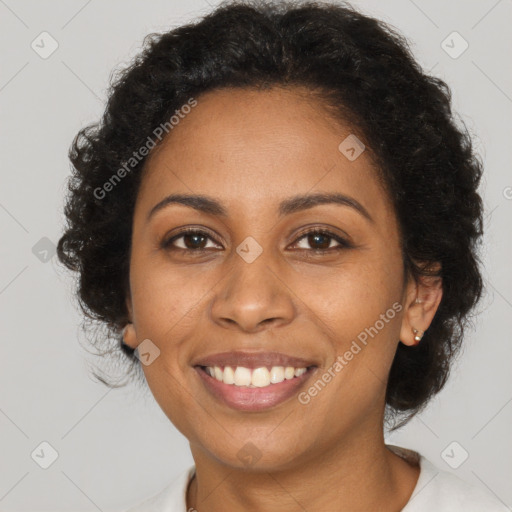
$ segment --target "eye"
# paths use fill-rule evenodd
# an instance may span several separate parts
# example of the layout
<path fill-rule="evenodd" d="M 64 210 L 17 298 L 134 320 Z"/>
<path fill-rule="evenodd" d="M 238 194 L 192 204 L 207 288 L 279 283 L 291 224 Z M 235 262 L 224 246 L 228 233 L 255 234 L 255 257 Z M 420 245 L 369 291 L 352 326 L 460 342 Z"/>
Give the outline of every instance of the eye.
<path fill-rule="evenodd" d="M 207 250 L 204 242 L 208 239 L 213 240 L 209 233 L 201 230 L 193 229 L 185 229 L 178 234 L 163 242 L 161 247 L 168 250 L 179 250 L 193 252 L 199 252 Z M 175 241 L 182 239 L 182 247 L 175 245 Z"/>
<path fill-rule="evenodd" d="M 170 238 L 162 242 L 161 247 L 166 250 L 173 251 L 177 250 L 192 253 L 200 253 L 212 248 L 206 246 L 208 240 L 212 240 L 215 244 L 219 245 L 208 232 L 201 230 L 188 228 Z M 292 247 L 295 246 L 303 240 L 312 247 L 309 251 L 320 254 L 353 247 L 347 240 L 327 230 L 317 228 L 313 228 L 306 231 L 302 232 L 296 240 Z M 337 246 L 332 247 L 332 241 L 337 242 Z M 176 243 L 179 239 L 181 246 Z M 308 250 L 308 247 L 302 249 Z"/>
<path fill-rule="evenodd" d="M 327 230 L 316 228 L 312 228 L 302 233 L 294 245 L 296 245 L 303 240 L 312 247 L 312 250 L 316 253 L 322 253 L 349 248 L 352 246 L 347 240 Z M 333 247 L 330 245 L 334 240 L 338 245 Z"/>

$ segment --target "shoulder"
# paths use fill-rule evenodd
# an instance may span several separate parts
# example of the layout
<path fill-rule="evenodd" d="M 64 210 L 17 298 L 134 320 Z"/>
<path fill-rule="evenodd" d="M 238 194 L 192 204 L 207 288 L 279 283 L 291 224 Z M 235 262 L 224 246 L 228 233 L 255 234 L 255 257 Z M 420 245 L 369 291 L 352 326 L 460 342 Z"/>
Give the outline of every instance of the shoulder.
<path fill-rule="evenodd" d="M 125 512 L 186 512 L 186 493 L 189 482 L 195 471 L 195 466 L 191 466 L 180 474 L 177 478 L 161 491 L 157 494 L 130 508 Z"/>
<path fill-rule="evenodd" d="M 459 511 L 470 512 L 510 512 L 510 509 L 489 491 L 466 482 L 448 471 L 441 470 L 424 457 L 419 454 L 420 474 L 419 479 L 407 504 L 401 512 L 429 512 L 433 510 L 437 512 L 455 512 Z"/>

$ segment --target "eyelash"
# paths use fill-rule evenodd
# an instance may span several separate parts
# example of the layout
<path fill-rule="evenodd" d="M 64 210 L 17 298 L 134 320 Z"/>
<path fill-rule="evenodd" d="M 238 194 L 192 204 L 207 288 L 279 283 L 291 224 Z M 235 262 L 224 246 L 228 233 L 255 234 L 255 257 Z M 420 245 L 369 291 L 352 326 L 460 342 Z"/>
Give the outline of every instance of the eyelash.
<path fill-rule="evenodd" d="M 354 246 L 338 235 L 324 229 L 312 228 L 301 233 L 296 240 L 293 245 L 295 245 L 310 234 L 318 234 L 334 240 L 340 244 L 339 246 L 326 249 L 310 249 L 309 251 L 316 254 L 324 254 L 335 251 L 339 251 L 345 249 L 349 249 Z M 169 239 L 163 241 L 161 245 L 162 248 L 169 251 L 179 251 L 191 253 L 201 253 L 209 251 L 210 249 L 201 248 L 197 249 L 185 249 L 173 246 L 173 242 L 187 235 L 199 235 L 208 238 L 218 244 L 218 242 L 206 232 L 202 230 L 194 229 L 188 228 L 190 229 L 185 229 Z M 302 251 L 308 251 L 307 249 L 299 249 Z"/>

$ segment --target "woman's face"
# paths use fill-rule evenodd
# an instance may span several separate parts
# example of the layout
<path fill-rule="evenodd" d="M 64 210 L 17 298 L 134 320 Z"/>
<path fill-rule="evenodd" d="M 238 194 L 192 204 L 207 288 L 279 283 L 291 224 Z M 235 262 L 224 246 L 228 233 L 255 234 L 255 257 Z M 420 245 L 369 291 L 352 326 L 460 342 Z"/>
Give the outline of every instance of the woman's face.
<path fill-rule="evenodd" d="M 352 131 L 330 119 L 321 106 L 292 90 L 273 89 L 265 91 L 223 90 L 204 94 L 148 160 L 135 208 L 130 269 L 131 296 L 128 300 L 132 321 L 124 338 L 134 348 L 147 339 L 141 351 L 146 380 L 160 407 L 199 453 L 236 468 L 255 463 L 262 468 L 287 468 L 334 450 L 342 441 L 380 431 L 387 377 L 403 329 L 404 314 L 412 288 L 404 282 L 397 223 L 389 198 L 380 186 L 367 154 L 349 139 L 339 148 Z M 315 204 L 295 197 L 337 193 L 347 200 Z M 206 197 L 211 201 L 170 202 L 150 213 L 161 201 L 174 194 Z M 221 374 L 228 384 L 207 374 L 204 366 L 232 367 Z M 306 373 L 293 378 L 287 367 L 308 368 Z M 198 234 L 179 235 L 185 227 L 202 232 Z"/>

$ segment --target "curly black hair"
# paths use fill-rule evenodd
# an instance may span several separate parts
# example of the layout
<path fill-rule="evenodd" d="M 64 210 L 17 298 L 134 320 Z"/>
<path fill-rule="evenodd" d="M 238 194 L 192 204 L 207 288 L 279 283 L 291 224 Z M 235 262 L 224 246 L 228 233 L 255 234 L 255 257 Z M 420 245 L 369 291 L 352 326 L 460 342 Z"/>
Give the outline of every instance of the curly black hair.
<path fill-rule="evenodd" d="M 107 352 L 118 355 L 127 375 L 142 372 L 134 350 L 122 343 L 121 330 L 129 320 L 126 304 L 134 206 L 146 158 L 137 153 L 157 132 L 154 128 L 165 125 L 168 133 L 170 117 L 205 92 L 229 87 L 263 89 L 274 87 L 304 87 L 319 97 L 332 115 L 347 123 L 364 143 L 394 204 L 400 231 L 405 275 L 439 275 L 443 283 L 443 297 L 433 320 L 419 345 L 412 347 L 399 343 L 389 376 L 385 405 L 394 415 L 407 414 L 405 422 L 422 409 L 445 384 L 453 358 L 460 347 L 464 330 L 483 290 L 478 251 L 483 231 L 483 202 L 477 191 L 483 166 L 464 123 L 451 111 L 451 92 L 444 80 L 425 74 L 415 60 L 406 38 L 390 25 L 359 12 L 348 3 L 303 2 L 226 1 L 198 21 L 161 34 L 146 35 L 143 49 L 127 67 L 111 78 L 106 108 L 102 120 L 78 131 L 69 152 L 73 173 L 69 180 L 65 211 L 67 227 L 57 246 L 59 261 L 78 274 L 78 300 L 86 317 L 108 328 L 100 344 L 116 343 Z M 114 171 L 124 168 L 121 179 L 112 180 Z M 107 386 L 115 385 L 95 374 Z M 440 268 L 433 269 L 433 262 L 440 262 Z"/>

